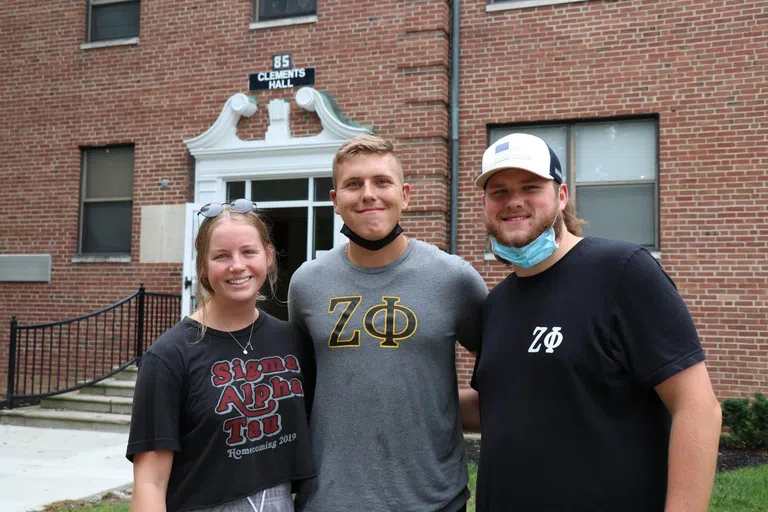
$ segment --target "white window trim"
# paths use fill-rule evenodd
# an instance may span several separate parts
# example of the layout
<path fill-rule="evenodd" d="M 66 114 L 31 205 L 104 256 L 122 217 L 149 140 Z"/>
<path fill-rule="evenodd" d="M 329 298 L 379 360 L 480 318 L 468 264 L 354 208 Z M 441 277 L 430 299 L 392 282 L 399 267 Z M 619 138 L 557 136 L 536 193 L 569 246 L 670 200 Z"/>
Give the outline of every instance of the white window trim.
<path fill-rule="evenodd" d="M 252 22 L 248 25 L 250 30 L 255 30 L 294 25 L 317 23 L 318 19 L 317 15 L 309 15 L 305 16 L 288 18 L 257 22 Z"/>
<path fill-rule="evenodd" d="M 76 256 L 71 259 L 71 263 L 131 263 L 131 255 L 99 255 L 87 256 L 83 255 L 81 256 Z"/>
<path fill-rule="evenodd" d="M 103 41 L 84 43 L 80 45 L 80 50 L 85 50 L 108 47 L 119 46 L 134 45 L 138 45 L 140 38 L 138 37 L 132 37 L 130 38 L 120 39 Z"/>
<path fill-rule="evenodd" d="M 525 0 L 523 1 L 509 1 L 500 3 L 488 4 L 486 6 L 486 12 L 493 12 L 520 9 L 539 6 L 553 5 L 569 3 L 583 2 L 589 0 Z"/>

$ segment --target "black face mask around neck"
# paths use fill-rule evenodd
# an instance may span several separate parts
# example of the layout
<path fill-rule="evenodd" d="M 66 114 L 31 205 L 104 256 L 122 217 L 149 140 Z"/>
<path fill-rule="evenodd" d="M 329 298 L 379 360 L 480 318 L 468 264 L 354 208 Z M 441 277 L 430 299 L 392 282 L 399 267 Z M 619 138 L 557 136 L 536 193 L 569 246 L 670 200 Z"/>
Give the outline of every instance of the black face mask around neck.
<path fill-rule="evenodd" d="M 399 223 L 397 223 L 390 233 L 383 238 L 378 240 L 371 240 L 365 239 L 353 232 L 345 223 L 340 231 L 344 235 L 349 238 L 352 242 L 370 251 L 377 251 L 387 246 L 399 236 L 403 231 Z"/>

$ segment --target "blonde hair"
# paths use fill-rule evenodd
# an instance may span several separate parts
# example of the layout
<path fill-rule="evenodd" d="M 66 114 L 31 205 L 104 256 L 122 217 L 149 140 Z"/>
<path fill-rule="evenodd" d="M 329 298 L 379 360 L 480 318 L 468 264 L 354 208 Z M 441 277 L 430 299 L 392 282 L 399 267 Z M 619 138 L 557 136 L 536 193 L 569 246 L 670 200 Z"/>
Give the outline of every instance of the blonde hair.
<path fill-rule="evenodd" d="M 213 231 L 219 224 L 225 221 L 246 223 L 257 230 L 264 248 L 269 254 L 272 260 L 267 272 L 267 279 L 270 289 L 270 295 L 274 297 L 278 274 L 276 253 L 270 231 L 264 218 L 254 211 L 242 213 L 232 211 L 228 205 L 224 205 L 222 213 L 215 217 L 204 219 L 199 228 L 195 241 L 196 259 L 195 264 L 197 277 L 196 292 L 197 312 L 199 310 L 204 321 L 205 315 L 205 305 L 211 301 L 214 295 L 214 291 L 206 275 L 207 263 L 207 256 Z M 198 339 L 199 342 L 204 335 L 206 326 L 203 320 Z M 265 301 L 268 297 L 259 293 L 256 298 L 257 301 Z"/>
<path fill-rule="evenodd" d="M 369 155 L 391 155 L 395 160 L 397 167 L 397 172 L 401 182 L 404 183 L 404 175 L 401 162 L 395 153 L 393 144 L 389 140 L 373 135 L 362 135 L 353 138 L 345 142 L 337 151 L 334 157 L 332 169 L 333 169 L 333 185 L 335 190 L 338 166 L 354 156 Z"/>

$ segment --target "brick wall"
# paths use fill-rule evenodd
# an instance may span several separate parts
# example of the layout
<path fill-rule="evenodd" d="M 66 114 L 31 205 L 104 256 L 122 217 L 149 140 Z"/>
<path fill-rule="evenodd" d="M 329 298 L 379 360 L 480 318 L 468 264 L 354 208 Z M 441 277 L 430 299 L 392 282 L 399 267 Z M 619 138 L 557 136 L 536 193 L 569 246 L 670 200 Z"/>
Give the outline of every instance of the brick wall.
<path fill-rule="evenodd" d="M 0 230 L 0 253 L 49 253 L 54 257 L 51 284 L 0 284 L 0 393 L 4 392 L 10 315 L 15 312 L 23 324 L 58 320 L 96 310 L 131 293 L 143 281 L 149 291 L 179 292 L 181 264 L 146 264 L 138 262 L 141 206 L 189 202 L 195 165 L 182 141 L 206 131 L 233 92 L 247 92 L 248 73 L 271 69 L 270 55 L 291 52 L 295 67 L 315 66 L 317 89 L 331 91 L 346 116 L 395 141 L 414 193 L 404 226 L 409 234 L 448 248 L 450 4 L 447 0 L 355 1 L 318 1 L 318 23 L 249 31 L 251 0 L 142 2 L 140 45 L 84 50 L 86 5 L 82 0 L 58 0 L 44 12 L 26 1 L 7 0 L 0 15 L 3 123 L 0 127 L 0 169 L 4 218 Z M 768 389 L 765 319 L 768 315 L 765 266 L 766 226 L 761 220 L 768 204 L 768 193 L 756 182 L 767 161 L 764 139 L 766 95 L 766 2 L 602 0 L 487 13 L 484 0 L 462 1 L 459 250 L 493 285 L 507 274 L 502 266 L 484 260 L 479 193 L 472 185 L 486 141 L 487 124 L 657 113 L 660 120 L 660 206 L 662 259 L 692 310 L 710 358 L 710 367 L 720 397 Z M 135 143 L 132 263 L 72 263 L 77 247 L 81 147 L 120 143 Z M 266 104 L 275 97 L 293 100 L 294 90 L 257 92 L 259 111 L 239 124 L 242 139 L 262 139 L 267 123 Z M 291 130 L 294 137 L 315 134 L 321 129 L 317 116 L 292 105 Z M 472 361 L 460 348 L 458 366 L 463 383 L 471 373 Z M 161 178 L 170 180 L 166 190 L 158 186 Z"/>
<path fill-rule="evenodd" d="M 498 263 L 483 260 L 484 237 L 475 220 L 482 212 L 471 182 L 479 167 L 489 124 L 531 122 L 640 114 L 659 114 L 660 243 L 663 263 L 691 310 L 709 359 L 708 366 L 719 398 L 768 391 L 768 273 L 766 269 L 768 193 L 762 184 L 768 160 L 765 78 L 768 74 L 768 1 L 737 2 L 694 0 L 593 1 L 488 13 L 482 0 L 462 2 L 461 115 L 460 251 L 494 284 L 506 274 Z"/>
<path fill-rule="evenodd" d="M 319 1 L 318 23 L 249 31 L 252 9 L 251 0 L 208 2 L 188 0 L 142 2 L 140 44 L 84 50 L 86 1 L 62 0 L 43 12 L 20 0 L 7 0 L 0 17 L 4 30 L 1 50 L 4 92 L 0 100 L 5 122 L 0 127 L 0 176 L 5 216 L 0 241 L 1 253 L 48 253 L 54 258 L 51 283 L 0 283 L 0 326 L 8 326 L 13 313 L 23 325 L 58 320 L 94 311 L 130 294 L 143 281 L 149 291 L 179 292 L 181 279 L 181 264 L 143 264 L 138 262 L 141 206 L 189 202 L 195 165 L 182 141 L 205 131 L 217 118 L 226 100 L 236 92 L 247 92 L 248 73 L 271 69 L 271 54 L 291 52 L 295 67 L 316 66 L 316 89 L 331 91 L 347 116 L 363 125 L 373 125 L 376 133 L 395 140 L 416 191 L 407 225 L 409 233 L 445 247 L 447 196 L 448 7 L 445 1 L 399 2 L 393 6 L 376 2 Z M 121 143 L 135 143 L 133 231 L 130 263 L 72 263 L 77 251 L 81 147 Z M 252 118 L 240 121 L 240 137 L 262 139 L 267 125 L 266 106 L 271 98 L 293 99 L 295 90 L 255 92 L 260 108 Z M 319 133 L 318 117 L 292 104 L 291 130 L 294 137 Z M 0 394 L 5 390 L 8 341 L 7 328 L 0 328 Z M 170 181 L 166 190 L 158 185 L 163 177 Z"/>

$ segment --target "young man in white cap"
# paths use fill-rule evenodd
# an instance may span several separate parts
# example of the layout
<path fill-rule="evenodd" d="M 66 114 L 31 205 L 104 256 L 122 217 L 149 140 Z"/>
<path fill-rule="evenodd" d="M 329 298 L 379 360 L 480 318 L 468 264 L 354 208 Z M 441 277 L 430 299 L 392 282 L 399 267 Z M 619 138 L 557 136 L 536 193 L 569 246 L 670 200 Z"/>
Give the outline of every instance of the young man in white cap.
<path fill-rule="evenodd" d="M 542 139 L 526 134 L 512 134 L 497 141 L 485 152 L 477 185 L 482 188 L 485 222 L 495 257 L 509 264 L 513 272 L 489 294 L 481 316 L 482 337 L 470 389 L 461 390 L 462 414 L 466 430 L 480 429 L 482 441 L 477 488 L 477 511 L 628 511 L 647 512 L 706 511 L 713 483 L 722 413 L 711 386 L 698 336 L 690 315 L 673 282 L 646 249 L 630 243 L 580 236 L 580 228 L 556 154 Z"/>
<path fill-rule="evenodd" d="M 474 351 L 479 337 L 475 324 L 488 289 L 479 274 L 466 262 L 422 241 L 406 238 L 399 226 L 401 212 L 408 204 L 410 189 L 391 143 L 377 136 L 360 136 L 341 145 L 333 162 L 334 188 L 331 195 L 336 213 L 342 217 L 349 243 L 301 266 L 292 277 L 288 297 L 289 318 L 312 337 L 316 356 L 317 380 L 310 423 L 317 477 L 299 488 L 296 505 L 298 511 L 323 512 L 424 512 L 464 510 L 469 495 L 467 470 L 459 412 L 455 360 L 455 341 Z"/>

